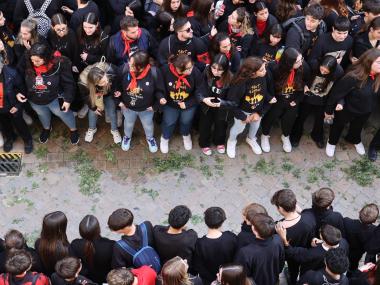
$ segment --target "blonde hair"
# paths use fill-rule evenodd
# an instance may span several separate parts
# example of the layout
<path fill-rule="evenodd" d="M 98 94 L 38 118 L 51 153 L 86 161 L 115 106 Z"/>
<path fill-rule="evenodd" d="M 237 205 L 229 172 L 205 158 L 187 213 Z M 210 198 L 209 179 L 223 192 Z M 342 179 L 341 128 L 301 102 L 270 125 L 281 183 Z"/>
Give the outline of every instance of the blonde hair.
<path fill-rule="evenodd" d="M 192 284 L 189 278 L 187 271 L 188 268 L 182 258 L 178 256 L 175 257 L 169 260 L 163 265 L 161 273 L 162 279 L 162 284 L 165 285 L 190 285 Z"/>
<path fill-rule="evenodd" d="M 254 32 L 251 25 L 250 18 L 249 14 L 244 7 L 240 7 L 235 10 L 237 14 L 237 22 L 241 23 L 240 32 L 242 36 L 248 35 L 246 34 L 253 35 L 254 33 Z"/>
<path fill-rule="evenodd" d="M 18 44 L 24 45 L 23 44 L 23 43 L 21 35 L 21 27 L 23 27 L 27 28 L 30 32 L 31 34 L 30 45 L 32 45 L 38 41 L 38 37 L 37 26 L 38 25 L 36 20 L 29 18 L 22 21 L 20 27 L 20 31 L 17 37 L 16 42 Z"/>
<path fill-rule="evenodd" d="M 95 106 L 96 95 L 97 93 L 96 86 L 103 77 L 107 75 L 106 71 L 101 69 L 100 67 L 95 66 L 90 69 L 87 76 L 87 87 L 89 91 L 89 95 L 91 106 Z M 109 91 L 111 86 L 111 82 L 107 76 L 108 81 L 107 85 L 103 87 L 102 88 L 102 93 L 106 95 Z"/>

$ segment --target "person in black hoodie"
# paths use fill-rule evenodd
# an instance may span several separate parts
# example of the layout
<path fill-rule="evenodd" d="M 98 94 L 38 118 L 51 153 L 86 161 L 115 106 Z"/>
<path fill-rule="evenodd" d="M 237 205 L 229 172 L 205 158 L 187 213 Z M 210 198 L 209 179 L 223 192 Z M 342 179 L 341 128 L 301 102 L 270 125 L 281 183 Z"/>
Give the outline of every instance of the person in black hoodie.
<path fill-rule="evenodd" d="M 71 70 L 71 64 L 69 60 L 58 53 L 54 53 L 49 46 L 39 43 L 35 43 L 28 52 L 25 72 L 26 94 L 17 94 L 16 96 L 19 101 L 23 103 L 28 101 L 32 107 L 37 113 L 43 127 L 40 139 L 40 143 L 46 143 L 49 137 L 52 128 L 51 123 L 51 117 L 52 113 L 59 117 L 66 125 L 70 130 L 70 139 L 72 144 L 77 144 L 79 141 L 79 134 L 76 127 L 75 119 L 73 113 L 70 109 L 70 105 L 72 101 L 75 90 L 75 84 Z M 59 98 L 63 98 L 63 103 L 60 105 Z"/>
<path fill-rule="evenodd" d="M 95 15 L 99 17 L 100 16 L 99 9 L 97 5 L 94 1 L 88 0 L 81 0 L 77 1 L 77 8 L 76 10 L 72 10 L 66 6 L 63 6 L 62 10 L 70 14 L 70 20 L 69 24 L 70 28 L 75 29 L 80 26 L 83 21 L 84 17 L 89 13 L 91 12 L 95 14 Z"/>
<path fill-rule="evenodd" d="M 270 87 L 272 83 L 271 78 L 267 75 L 265 63 L 262 59 L 255 57 L 250 57 L 245 59 L 242 65 L 232 81 L 227 97 L 227 101 L 233 101 L 235 105 L 233 109 L 235 118 L 233 126 L 231 127 L 229 137 L 227 141 L 227 156 L 235 159 L 236 151 L 237 136 L 244 131 L 247 124 L 249 124 L 249 132 L 246 141 L 250 146 L 255 154 L 261 154 L 262 151 L 256 140 L 256 135 L 260 125 L 261 119 L 269 108 L 271 104 L 275 103 L 276 99 L 274 98 L 273 91 Z"/>
<path fill-rule="evenodd" d="M 345 229 L 343 220 L 343 216 L 339 212 L 333 211 L 332 204 L 335 198 L 335 193 L 329 188 L 325 187 L 321 188 L 312 194 L 312 208 L 303 210 L 302 213 L 308 213 L 314 215 L 316 221 L 315 234 L 317 236 L 322 225 L 327 224 L 331 225 L 339 229 L 343 237 L 345 237 Z"/>
<path fill-rule="evenodd" d="M 350 246 L 349 258 L 350 262 L 350 270 L 353 271 L 357 269 L 361 258 L 365 251 L 365 246 L 372 236 L 376 228 L 375 224 L 379 215 L 379 210 L 376 204 L 371 203 L 365 206 L 360 210 L 359 215 L 359 219 L 353 219 L 346 217 L 344 219 L 344 223 L 346 234 L 346 238 Z"/>
<path fill-rule="evenodd" d="M 204 213 L 204 219 L 208 229 L 207 234 L 197 240 L 194 257 L 194 269 L 201 277 L 204 285 L 209 285 L 215 278 L 221 265 L 232 263 L 237 247 L 237 239 L 235 234 L 229 231 L 221 231 L 222 225 L 226 219 L 226 215 L 223 209 L 219 207 L 209 207 Z"/>
<path fill-rule="evenodd" d="M 7 19 L 5 17 L 5 13 L 2 13 L 4 12 L 0 10 L 0 39 L 6 44 L 10 47 L 13 48 L 13 47 L 15 43 L 15 35 L 13 31 L 8 27 Z"/>
<path fill-rule="evenodd" d="M 28 127 L 25 122 L 22 115 L 23 110 L 22 105 L 16 98 L 16 94 L 21 93 L 25 93 L 25 85 L 21 77 L 16 70 L 10 66 L 5 65 L 4 58 L 0 55 L 0 121 L 2 132 L 5 139 L 4 146 L 3 145 L 4 152 L 10 152 L 13 148 L 13 144 L 17 136 L 14 131 L 14 127 L 23 139 L 25 152 L 27 155 L 33 151 L 33 139 Z"/>
<path fill-rule="evenodd" d="M 294 48 L 301 53 L 306 57 L 309 53 L 319 35 L 320 35 L 324 32 L 322 19 L 324 14 L 324 10 L 322 6 L 318 4 L 312 4 L 304 9 L 305 18 L 298 21 L 291 19 L 287 21 L 294 21 L 287 32 L 286 37 L 286 41 L 285 46 Z"/>
<path fill-rule="evenodd" d="M 273 25 L 274 25 L 278 24 L 278 20 L 273 15 L 269 14 L 267 6 L 264 1 L 257 1 L 253 4 L 253 8 L 254 14 L 251 20 L 252 27 L 255 34 L 256 39 L 260 39 L 269 36 L 269 31 Z"/>
<path fill-rule="evenodd" d="M 227 58 L 229 62 L 229 68 L 234 74 L 239 68 L 241 59 L 240 54 L 231 42 L 231 40 L 229 36 L 225 33 L 224 32 L 220 32 L 215 35 L 212 39 L 209 46 L 209 56 L 211 60 L 213 59 L 216 54 L 220 53 L 224 54 Z"/>
<path fill-rule="evenodd" d="M 352 50 L 352 57 L 351 59 L 353 62 L 357 60 L 363 53 L 369 49 L 374 48 L 376 48 L 380 46 L 380 16 L 374 19 L 369 25 L 367 30 L 360 33 L 355 36 L 354 39 Z"/>
<path fill-rule="evenodd" d="M 196 232 L 191 229 L 187 230 L 186 225 L 191 217 L 191 210 L 186 206 L 182 205 L 178 205 L 169 212 L 168 220 L 169 226 L 156 225 L 153 229 L 153 235 L 155 243 L 155 248 L 159 254 L 162 265 L 172 258 L 178 256 L 187 260 L 191 271 L 193 267 L 193 257 L 195 249 L 195 245 L 198 237 Z"/>
<path fill-rule="evenodd" d="M 124 117 L 124 135 L 121 146 L 123 151 L 128 151 L 130 147 L 133 130 L 136 119 L 139 117 L 144 128 L 146 139 L 150 152 L 155 153 L 158 149 L 154 134 L 154 126 L 153 119 L 154 111 L 159 104 L 165 104 L 166 100 L 164 97 L 165 87 L 164 87 L 161 73 L 159 69 L 149 64 L 149 56 L 146 52 L 138 51 L 132 55 L 129 61 L 129 70 L 122 75 L 122 91 L 120 97 L 115 98 L 117 104 L 122 110 Z"/>
<path fill-rule="evenodd" d="M 81 260 L 79 258 L 71 257 L 66 257 L 56 263 L 55 268 L 55 273 L 52 274 L 51 279 L 51 284 L 54 285 L 95 285 L 98 284 L 85 277 L 79 274 L 82 268 Z"/>
<path fill-rule="evenodd" d="M 232 78 L 232 74 L 229 70 L 229 62 L 227 57 L 223 54 L 218 54 L 213 57 L 212 63 L 206 68 L 204 75 L 204 80 L 207 87 L 207 94 L 199 94 L 203 98 L 198 98 L 201 103 L 201 108 L 199 124 L 199 145 L 205 155 L 211 155 L 212 151 L 210 147 L 211 139 L 219 154 L 225 152 L 225 148 L 224 144 L 226 139 L 227 121 L 228 111 L 218 104 L 222 102 L 224 105 L 227 92 Z M 214 126 L 213 135 L 212 132 L 212 127 Z"/>
<path fill-rule="evenodd" d="M 207 48 L 203 41 L 198 38 L 193 36 L 193 32 L 191 26 L 191 24 L 187 18 L 177 18 L 174 22 L 173 26 L 175 33 L 174 35 L 170 35 L 166 38 L 162 40 L 159 46 L 158 54 L 157 58 L 160 65 L 164 65 L 168 63 L 169 57 L 173 55 L 185 54 L 189 56 L 196 65 L 199 70 L 203 71 L 207 62 L 208 64 L 208 57 Z"/>
<path fill-rule="evenodd" d="M 79 224 L 79 232 L 82 238 L 78 239 L 74 239 L 71 243 L 72 254 L 81 260 L 82 266 L 80 274 L 85 276 L 99 284 L 105 283 L 107 275 L 111 268 L 113 247 L 115 242 L 107 238 L 102 237 L 99 223 L 97 218 L 92 215 L 86 215 Z"/>
<path fill-rule="evenodd" d="M 264 38 L 256 40 L 250 49 L 249 54 L 253 56 L 257 56 L 261 58 L 266 62 L 279 61 L 281 56 L 281 53 L 285 50 L 281 43 L 283 35 L 283 30 L 281 24 L 275 24 L 269 28 L 268 33 Z"/>
<path fill-rule="evenodd" d="M 78 68 L 80 72 L 87 66 L 95 63 L 100 61 L 101 57 L 106 55 L 109 37 L 108 32 L 101 29 L 98 17 L 94 13 L 90 12 L 83 19 L 83 21 L 78 29 L 78 37 L 79 49 L 78 51 L 79 55 Z"/>
<path fill-rule="evenodd" d="M 118 66 L 121 66 L 128 63 L 128 61 L 131 55 L 138 51 L 143 51 L 147 53 L 151 56 L 155 58 L 157 51 L 157 43 L 155 40 L 147 30 L 139 27 L 139 21 L 135 18 L 130 16 L 126 16 L 121 19 L 120 24 L 121 30 L 114 35 L 110 38 L 109 45 L 107 51 L 107 60 L 112 63 Z"/>
<path fill-rule="evenodd" d="M 324 148 L 324 112 L 329 92 L 333 86 L 334 82 L 344 75 L 344 71 L 338 63 L 336 58 L 331 55 L 325 55 L 320 61 L 312 70 L 312 74 L 310 79 L 306 86 L 307 86 L 303 102 L 301 103 L 299 112 L 291 133 L 290 138 L 293 147 L 297 147 L 303 134 L 304 126 L 306 120 L 312 113 L 314 116 L 314 123 L 311 135 L 312 140 L 315 142 L 318 148 Z"/>
<path fill-rule="evenodd" d="M 194 36 L 199 38 L 203 40 L 207 43 L 210 36 L 212 36 L 213 20 L 213 6 L 214 0 L 193 0 L 189 10 L 186 16 L 187 16 L 191 24 Z"/>
<path fill-rule="evenodd" d="M 269 65 L 269 69 L 273 77 L 274 87 L 274 91 L 277 101 L 271 108 L 264 117 L 262 121 L 262 126 L 261 147 L 263 152 L 270 152 L 269 134 L 274 122 L 281 118 L 281 124 L 282 134 L 281 138 L 283 145 L 283 150 L 288 153 L 292 151 L 292 148 L 289 137 L 298 113 L 299 106 L 304 96 L 305 86 L 309 76 L 309 68 L 307 64 L 303 59 L 302 53 L 293 48 L 286 48 L 281 57 L 279 63 L 273 62 Z"/>
<path fill-rule="evenodd" d="M 234 262 L 242 265 L 245 267 L 248 277 L 251 277 L 256 284 L 275 284 L 278 282 L 280 273 L 283 269 L 285 262 L 285 254 L 284 247 L 279 236 L 275 232 L 275 224 L 272 218 L 264 214 L 257 214 L 251 219 L 252 230 L 256 237 L 256 240 L 252 243 L 240 249 L 236 254 Z"/>
<path fill-rule="evenodd" d="M 284 189 L 276 192 L 271 199 L 271 203 L 276 206 L 277 210 L 284 218 L 279 221 L 287 231 L 287 238 L 292 246 L 309 247 L 313 237 L 314 237 L 316 222 L 314 216 L 306 213 L 302 214 L 297 212 L 297 200 L 293 191 L 288 189 Z M 290 284 L 295 284 L 299 273 L 300 264 L 287 257 L 288 269 L 290 277 Z"/>
<path fill-rule="evenodd" d="M 347 141 L 355 145 L 356 151 L 361 155 L 365 155 L 365 149 L 361 139 L 361 132 L 364 125 L 367 121 L 375 106 L 380 87 L 380 50 L 374 48 L 365 52 L 349 69 L 345 75 L 333 87 L 327 102 L 325 113 L 325 118 L 330 120 L 334 118 L 334 122 L 330 130 L 329 139 L 326 148 L 326 154 L 330 157 L 334 157 L 335 149 L 345 125 L 349 123 L 350 125 L 348 132 L 345 138 Z M 338 102 L 344 98 L 344 106 Z M 333 113 L 334 108 L 341 111 L 335 112 L 335 119 Z"/>
<path fill-rule="evenodd" d="M 277 232 L 284 244 L 285 248 L 285 253 L 288 258 L 300 264 L 300 275 L 302 276 L 306 271 L 311 270 L 318 270 L 323 268 L 324 264 L 325 256 L 328 251 L 333 248 L 342 248 L 345 252 L 347 257 L 349 250 L 349 246 L 346 240 L 342 238 L 341 232 L 336 228 L 330 225 L 326 224 L 322 226 L 319 235 L 320 239 L 316 238 L 312 239 L 311 248 L 297 247 L 292 247 L 287 239 L 287 231 L 285 227 L 283 227 L 282 223 L 277 223 L 276 228 Z"/>
<path fill-rule="evenodd" d="M 190 57 L 184 53 L 176 56 L 172 57 L 171 62 L 161 68 L 164 80 L 163 81 L 166 87 L 166 94 L 165 99 L 162 103 L 166 104 L 163 109 L 162 134 L 160 142 L 160 149 L 162 153 L 168 153 L 169 149 L 169 141 L 174 131 L 177 121 L 179 121 L 180 129 L 181 136 L 182 134 L 185 150 L 192 150 L 192 143 L 190 131 L 192 123 L 198 104 L 198 98 L 201 98 L 205 91 L 201 73 L 194 65 Z"/>
<path fill-rule="evenodd" d="M 299 280 L 297 284 L 301 285 L 305 284 L 312 285 L 324 285 L 328 284 L 341 285 L 348 285 L 349 281 L 345 274 L 348 269 L 349 261 L 347 257 L 347 253 L 343 249 L 339 248 L 333 248 L 326 252 L 325 259 L 325 267 L 316 271 L 311 270 L 302 275 Z"/>
<path fill-rule="evenodd" d="M 242 213 L 243 221 L 241 225 L 241 230 L 239 234 L 237 236 L 237 249 L 239 249 L 247 245 L 248 245 L 256 240 L 256 237 L 252 230 L 252 226 L 250 222 L 251 219 L 252 221 L 253 216 L 257 214 L 263 214 L 268 215 L 267 210 L 261 205 L 257 203 L 251 203 L 244 207 Z"/>

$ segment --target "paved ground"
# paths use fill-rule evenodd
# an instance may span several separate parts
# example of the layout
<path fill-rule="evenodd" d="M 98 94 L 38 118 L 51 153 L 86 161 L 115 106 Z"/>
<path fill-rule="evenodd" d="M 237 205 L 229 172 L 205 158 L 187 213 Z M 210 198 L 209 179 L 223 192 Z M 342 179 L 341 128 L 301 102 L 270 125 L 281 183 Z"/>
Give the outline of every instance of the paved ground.
<path fill-rule="evenodd" d="M 69 218 L 68 235 L 70 240 L 78 236 L 78 224 L 82 217 L 89 213 L 95 214 L 101 222 L 104 235 L 116 238 L 106 227 L 107 218 L 112 211 L 120 206 L 132 209 L 138 223 L 144 220 L 150 220 L 155 224 L 166 224 L 168 211 L 177 204 L 186 204 L 191 208 L 193 215 L 189 226 L 197 230 L 200 235 L 204 234 L 206 229 L 201 218 L 206 207 L 218 205 L 224 208 L 228 217 L 224 229 L 239 230 L 241 219 L 241 209 L 250 202 L 258 202 L 264 205 L 275 219 L 280 218 L 270 202 L 270 197 L 277 189 L 290 188 L 295 191 L 301 207 L 309 207 L 312 192 L 323 186 L 329 186 L 337 193 L 334 207 L 345 215 L 356 217 L 359 209 L 367 203 L 380 201 L 379 181 L 380 163 L 372 164 L 363 160 L 359 163 L 359 157 L 352 146 L 345 144 L 343 140 L 337 149 L 336 159 L 328 159 L 323 150 L 317 149 L 308 136 L 304 136 L 300 146 L 290 154 L 285 154 L 282 149 L 278 127 L 274 131 L 271 138 L 272 153 L 255 156 L 241 137 L 237 149 L 237 159 L 231 160 L 225 155 L 214 155 L 210 157 L 202 155 L 195 139 L 193 151 L 185 152 L 178 134 L 170 145 L 170 155 L 149 154 L 139 123 L 132 141 L 132 149 L 128 152 L 124 152 L 112 143 L 112 138 L 108 126 L 103 125 L 91 144 L 84 143 L 83 134 L 79 146 L 70 146 L 65 129 L 57 122 L 55 122 L 52 137 L 46 145 L 35 144 L 35 152 L 31 155 L 24 156 L 22 174 L 18 177 L 2 177 L 0 187 L 1 208 L 0 233 L 2 237 L 9 228 L 17 228 L 26 233 L 30 242 L 38 236 L 42 219 L 45 213 L 56 210 L 63 210 Z M 364 143 L 366 147 L 376 128 L 370 125 L 366 129 Z M 354 175 L 364 183 L 373 179 L 372 183 L 363 187 L 353 180 Z M 81 133 L 84 134 L 86 121 L 80 120 Z M 345 171 L 350 166 L 357 166 L 348 175 Z M 14 150 L 22 150 L 22 146 L 19 142 Z M 34 134 L 37 139 L 39 131 L 35 129 Z M 373 121 L 379 121 L 377 115 Z"/>

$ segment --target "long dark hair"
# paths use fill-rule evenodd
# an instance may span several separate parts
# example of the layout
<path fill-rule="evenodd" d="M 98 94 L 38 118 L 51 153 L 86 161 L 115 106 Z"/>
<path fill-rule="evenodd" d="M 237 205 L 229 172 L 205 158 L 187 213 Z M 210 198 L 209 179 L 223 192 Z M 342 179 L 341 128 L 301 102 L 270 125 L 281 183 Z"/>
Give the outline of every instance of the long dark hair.
<path fill-rule="evenodd" d="M 297 58 L 300 54 L 296 49 L 292 48 L 287 48 L 283 53 L 279 62 L 278 67 L 274 75 L 275 81 L 275 90 L 277 94 L 282 92 L 282 90 L 284 87 L 295 62 L 296 62 Z M 295 85 L 294 86 L 296 91 L 303 91 L 303 82 L 302 78 L 303 74 L 303 70 L 302 65 L 296 70 L 294 81 Z"/>
<path fill-rule="evenodd" d="M 232 80 L 232 85 L 236 85 L 251 78 L 252 78 L 253 74 L 259 70 L 264 63 L 264 62 L 261 58 L 257 57 L 247 57 L 243 62 L 239 69 Z"/>
<path fill-rule="evenodd" d="M 194 16 L 201 24 L 206 25 L 207 25 L 210 19 L 211 19 L 210 14 L 211 16 L 210 9 L 214 1 L 212 0 L 193 0 L 192 5 L 191 3 L 190 11 L 192 11 L 194 12 Z"/>
<path fill-rule="evenodd" d="M 91 42 L 96 45 L 100 43 L 101 39 L 101 30 L 99 22 L 99 19 L 95 13 L 91 12 L 89 12 L 83 17 L 83 21 L 78 29 L 78 35 L 79 43 L 82 44 L 86 41 Z M 86 34 L 83 28 L 83 23 L 87 23 L 95 25 L 97 25 L 97 28 L 93 35 L 89 36 Z"/>
<path fill-rule="evenodd" d="M 206 75 L 208 80 L 211 80 L 216 77 L 212 74 L 211 67 L 214 64 L 218 64 L 223 69 L 223 73 L 219 80 L 223 85 L 223 87 L 227 87 L 230 83 L 233 75 L 229 69 L 229 61 L 226 55 L 220 53 L 216 55 L 215 55 L 212 60 L 209 66 L 206 67 Z"/>
<path fill-rule="evenodd" d="M 68 255 L 68 251 L 69 243 L 67 239 L 66 233 L 67 223 L 67 218 L 63 212 L 59 211 L 56 211 L 45 215 L 43 220 L 38 249 L 38 253 L 45 268 L 50 271 L 54 271 L 54 267 L 57 261 L 60 260 Z"/>
<path fill-rule="evenodd" d="M 95 253 L 95 247 L 93 242 L 94 240 L 99 238 L 100 236 L 100 227 L 98 219 L 95 216 L 91 215 L 86 215 L 82 220 L 79 225 L 79 232 L 81 237 L 85 240 L 84 251 L 85 260 L 91 267 L 93 264 L 93 260 Z"/>
<path fill-rule="evenodd" d="M 180 5 L 177 11 L 172 11 L 171 6 L 171 1 L 173 0 L 163 0 L 162 9 L 163 11 L 168 12 L 173 15 L 174 18 L 183 17 L 186 15 L 186 11 L 182 2 L 183 1 L 180 1 Z"/>
<path fill-rule="evenodd" d="M 281 23 L 285 22 L 287 20 L 297 14 L 297 4 L 296 0 L 279 0 L 277 4 L 277 8 L 275 14 L 276 17 L 279 21 Z"/>
<path fill-rule="evenodd" d="M 211 40 L 211 42 L 209 46 L 209 54 L 210 58 L 213 58 L 216 54 L 220 53 L 220 42 L 224 41 L 222 40 L 230 39 L 231 43 L 231 47 L 230 51 L 231 53 L 231 57 L 233 56 L 236 51 L 234 45 L 233 45 L 231 40 L 227 33 L 223 32 L 218 32 Z"/>
<path fill-rule="evenodd" d="M 356 61 L 349 67 L 345 76 L 349 76 L 356 79 L 360 82 L 359 86 L 360 88 L 365 85 L 367 81 L 371 71 L 371 67 L 373 63 L 376 59 L 380 57 L 380 50 L 376 48 L 373 48 L 368 50 L 360 56 L 360 58 Z M 380 76 L 378 75 L 376 76 L 375 77 L 375 81 L 373 86 L 373 90 L 378 93 L 380 86 Z"/>

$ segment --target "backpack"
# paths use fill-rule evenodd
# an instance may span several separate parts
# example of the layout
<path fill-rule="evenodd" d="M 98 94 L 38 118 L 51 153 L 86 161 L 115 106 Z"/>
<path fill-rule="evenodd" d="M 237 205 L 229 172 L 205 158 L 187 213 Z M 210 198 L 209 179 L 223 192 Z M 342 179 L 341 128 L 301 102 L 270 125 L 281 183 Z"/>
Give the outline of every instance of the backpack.
<path fill-rule="evenodd" d="M 300 24 L 305 18 L 305 16 L 298 16 L 300 17 L 291 18 L 282 23 L 282 27 L 284 31 L 285 36 L 286 34 L 290 28 L 294 26 L 299 33 L 301 37 L 301 52 L 303 53 L 307 51 L 305 50 L 304 50 L 307 39 L 306 38 L 303 30 Z M 319 36 L 327 31 L 327 27 L 324 21 L 322 19 L 317 29 L 317 32 L 318 36 Z"/>
<path fill-rule="evenodd" d="M 122 239 L 116 242 L 120 247 L 133 257 L 133 265 L 137 268 L 146 265 L 150 266 L 158 273 L 161 268 L 160 259 L 156 251 L 152 247 L 148 245 L 148 237 L 145 223 L 140 223 L 139 227 L 141 231 L 142 239 L 142 247 L 137 251 L 133 248 L 125 241 Z"/>
<path fill-rule="evenodd" d="M 7 273 L 3 273 L 2 276 L 2 278 L 0 278 L 0 284 L 3 285 L 13 285 L 10 283 L 12 283 L 10 279 L 11 277 L 11 275 Z M 33 279 L 32 280 L 31 285 L 38 285 L 37 282 L 41 274 L 37 273 L 33 275 Z M 28 283 L 23 283 L 26 284 Z M 2 283 L 4 284 L 1 284 Z"/>
<path fill-rule="evenodd" d="M 46 38 L 49 30 L 50 30 L 51 26 L 51 22 L 50 18 L 46 15 L 46 11 L 50 4 L 51 4 L 52 0 L 45 0 L 40 9 L 34 9 L 31 3 L 31 0 L 24 0 L 24 2 L 29 13 L 28 19 L 29 18 L 31 18 L 37 21 L 37 28 L 38 34 Z"/>

